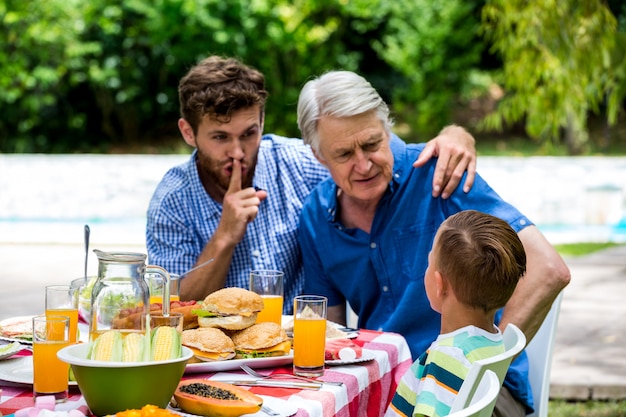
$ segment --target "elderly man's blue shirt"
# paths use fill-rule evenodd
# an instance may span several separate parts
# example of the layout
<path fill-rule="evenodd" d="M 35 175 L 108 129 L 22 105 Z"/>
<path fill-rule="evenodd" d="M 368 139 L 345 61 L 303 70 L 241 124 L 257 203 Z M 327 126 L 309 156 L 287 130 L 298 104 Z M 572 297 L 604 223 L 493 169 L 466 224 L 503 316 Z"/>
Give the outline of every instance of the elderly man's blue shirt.
<path fill-rule="evenodd" d="M 302 213 L 299 236 L 305 268 L 305 293 L 328 296 L 329 306 L 340 305 L 347 301 L 359 317 L 359 327 L 400 333 L 407 339 L 414 358 L 418 357 L 438 335 L 440 327 L 440 315 L 431 309 L 424 286 L 424 278 L 428 263 L 428 256 L 438 227 L 448 217 L 462 210 L 471 209 L 489 213 L 505 220 L 518 232 L 532 223 L 515 208 L 501 199 L 478 174 L 473 187 L 467 194 L 458 188 L 449 199 L 432 198 L 432 183 L 436 160 L 431 160 L 422 168 L 412 168 L 424 145 L 405 144 L 395 136 L 390 142 L 394 157 L 393 177 L 388 189 L 377 207 L 370 234 L 358 229 L 346 229 L 338 219 L 337 188 L 332 179 L 324 180 L 305 201 Z M 520 369 L 512 369 L 509 385 L 516 397 L 530 405 L 528 385 L 524 383 L 527 364 L 523 357 L 518 363 Z"/>

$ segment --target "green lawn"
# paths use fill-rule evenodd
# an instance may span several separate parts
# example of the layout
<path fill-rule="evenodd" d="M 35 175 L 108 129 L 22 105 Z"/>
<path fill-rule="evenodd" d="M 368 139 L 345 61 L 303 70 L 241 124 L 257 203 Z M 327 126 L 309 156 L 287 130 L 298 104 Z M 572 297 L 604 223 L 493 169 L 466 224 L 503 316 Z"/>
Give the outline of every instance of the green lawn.
<path fill-rule="evenodd" d="M 598 401 L 576 402 L 567 402 L 558 400 L 560 401 L 549 401 L 549 417 L 626 417 L 626 401 Z"/>
<path fill-rule="evenodd" d="M 619 244 L 610 242 L 602 243 L 592 242 L 590 243 L 580 243 L 566 244 L 554 245 L 557 251 L 563 256 L 581 256 L 585 255 L 604 249 L 620 245 Z"/>

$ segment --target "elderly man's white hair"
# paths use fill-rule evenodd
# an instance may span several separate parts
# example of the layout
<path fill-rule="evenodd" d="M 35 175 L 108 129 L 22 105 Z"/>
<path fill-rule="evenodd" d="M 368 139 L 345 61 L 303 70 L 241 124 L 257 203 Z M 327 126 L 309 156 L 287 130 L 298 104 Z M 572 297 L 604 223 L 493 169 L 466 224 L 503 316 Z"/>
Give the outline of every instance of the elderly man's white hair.
<path fill-rule="evenodd" d="M 320 157 L 319 145 L 318 122 L 322 116 L 330 116 L 339 118 L 355 116 L 375 110 L 377 116 L 383 123 L 386 130 L 390 133 L 393 123 L 389 115 L 389 108 L 377 92 L 367 80 L 353 72 L 347 71 L 331 71 L 306 83 L 300 93 L 297 110 L 298 125 L 305 143 L 310 145 Z"/>

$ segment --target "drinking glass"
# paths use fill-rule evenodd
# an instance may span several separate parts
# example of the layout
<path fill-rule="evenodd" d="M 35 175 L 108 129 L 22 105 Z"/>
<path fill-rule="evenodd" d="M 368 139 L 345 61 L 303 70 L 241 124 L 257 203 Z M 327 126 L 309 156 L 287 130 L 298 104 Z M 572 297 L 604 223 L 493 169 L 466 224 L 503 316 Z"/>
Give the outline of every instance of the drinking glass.
<path fill-rule="evenodd" d="M 97 278 L 96 276 L 88 276 L 87 278 L 83 277 L 77 278 L 71 281 L 70 285 L 71 291 L 75 292 L 78 299 L 78 318 L 88 324 L 91 316 L 90 312 L 91 308 L 91 293 Z"/>
<path fill-rule="evenodd" d="M 70 343 L 76 343 L 78 335 L 78 292 L 75 287 L 68 285 L 51 285 L 45 287 L 45 312 L 46 316 L 65 316 L 69 317 L 69 339 Z"/>
<path fill-rule="evenodd" d="M 156 303 L 161 304 L 163 303 L 163 278 L 160 274 L 152 273 L 145 273 L 145 279 L 149 289 L 150 297 L 150 303 L 152 304 Z M 170 273 L 170 301 L 180 301 L 180 275 Z"/>
<path fill-rule="evenodd" d="M 294 354 L 293 363 L 293 370 L 296 375 L 311 377 L 318 377 L 324 375 L 325 345 L 325 340 L 327 309 L 327 298 L 322 296 L 306 295 L 302 295 L 294 298 L 294 320 L 293 343 Z"/>
<path fill-rule="evenodd" d="M 264 304 L 263 310 L 258 313 L 256 322 L 274 322 L 281 326 L 283 305 L 283 280 L 284 274 L 282 271 L 270 270 L 253 270 L 250 274 L 250 290 L 258 294 L 262 297 Z"/>
<path fill-rule="evenodd" d="M 48 315 L 39 315 L 32 318 L 33 328 L 33 397 L 51 395 L 55 397 L 56 402 L 65 402 L 68 397 L 68 386 L 69 364 L 58 359 L 57 352 L 61 349 L 71 344 L 70 339 L 70 320 L 68 316 Z"/>
<path fill-rule="evenodd" d="M 175 327 L 178 333 L 182 334 L 184 322 L 183 323 L 184 314 L 177 312 L 171 312 L 166 315 L 160 313 L 150 312 L 150 326 L 151 330 L 155 329 L 162 326 Z"/>

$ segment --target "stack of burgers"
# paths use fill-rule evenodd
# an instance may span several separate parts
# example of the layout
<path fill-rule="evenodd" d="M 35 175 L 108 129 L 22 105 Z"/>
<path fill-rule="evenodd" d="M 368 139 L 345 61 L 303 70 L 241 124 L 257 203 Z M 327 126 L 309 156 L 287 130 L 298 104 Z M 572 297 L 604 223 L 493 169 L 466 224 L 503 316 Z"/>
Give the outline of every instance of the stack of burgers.
<path fill-rule="evenodd" d="M 291 342 L 280 325 L 270 322 L 256 323 L 257 314 L 264 306 L 262 298 L 256 293 L 242 288 L 227 287 L 208 295 L 193 313 L 198 316 L 198 328 L 183 331 L 182 338 L 182 344 L 192 349 L 196 358 L 205 361 L 212 361 L 225 360 L 236 358 L 252 358 L 282 356 L 289 354 L 291 347 Z"/>

